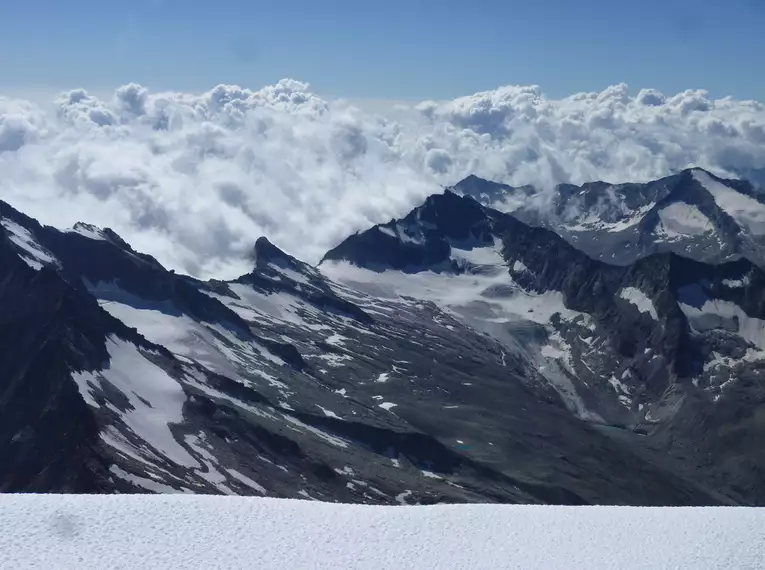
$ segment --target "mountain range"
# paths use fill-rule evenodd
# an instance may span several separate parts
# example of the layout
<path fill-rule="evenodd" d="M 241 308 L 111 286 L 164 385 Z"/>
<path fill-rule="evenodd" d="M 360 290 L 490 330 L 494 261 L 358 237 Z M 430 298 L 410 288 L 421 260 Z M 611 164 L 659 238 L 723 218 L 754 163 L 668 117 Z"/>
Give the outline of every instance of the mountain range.
<path fill-rule="evenodd" d="M 171 493 L 248 494 L 360 503 L 409 504 L 447 502 L 673 505 L 764 505 L 765 375 L 765 194 L 747 182 L 721 179 L 700 169 L 691 169 L 651 183 L 563 185 L 548 193 L 471 178 L 428 198 L 406 216 L 349 236 L 315 266 L 299 261 L 262 237 L 254 241 L 252 271 L 234 280 L 203 281 L 168 270 L 152 257 L 136 251 L 113 231 L 81 223 L 66 231 L 47 227 L 0 201 L 0 492 Z"/>

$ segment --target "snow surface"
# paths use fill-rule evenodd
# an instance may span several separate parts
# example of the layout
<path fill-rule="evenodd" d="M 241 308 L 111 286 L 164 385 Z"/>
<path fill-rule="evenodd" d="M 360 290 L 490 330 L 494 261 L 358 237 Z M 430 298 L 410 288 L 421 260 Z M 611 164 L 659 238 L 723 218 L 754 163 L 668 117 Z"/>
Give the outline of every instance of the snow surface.
<path fill-rule="evenodd" d="M 103 231 L 99 228 L 90 224 L 78 223 L 71 228 L 65 231 L 69 233 L 75 233 L 92 240 L 104 241 L 107 239 Z"/>
<path fill-rule="evenodd" d="M 274 263 L 273 262 L 268 264 L 271 269 L 298 283 L 304 284 L 308 285 L 310 282 L 307 276 L 290 268 L 286 264 Z"/>
<path fill-rule="evenodd" d="M 295 325 L 308 327 L 309 323 L 299 314 L 301 308 L 303 312 L 309 312 L 313 309 L 300 302 L 296 297 L 284 292 L 278 292 L 265 295 L 256 291 L 249 285 L 237 283 L 229 283 L 229 288 L 239 299 L 207 292 L 208 295 L 222 302 L 235 312 L 246 321 L 256 321 L 260 319 L 276 320 Z"/>
<path fill-rule="evenodd" d="M 451 254 L 451 258 L 457 260 L 462 259 L 476 265 L 504 265 L 504 260 L 500 252 L 503 245 L 500 239 L 494 238 L 494 246 L 465 248 L 457 247 L 452 247 Z"/>
<path fill-rule="evenodd" d="M 707 299 L 700 308 L 681 302 L 679 306 L 696 331 L 719 330 L 727 330 L 735 333 L 747 342 L 752 344 L 761 350 L 765 351 L 765 320 L 760 319 L 747 315 L 742 308 L 734 303 L 718 299 Z"/>
<path fill-rule="evenodd" d="M 181 312 L 169 302 L 147 302 L 121 289 L 113 283 L 100 282 L 95 285 L 88 283 L 89 291 L 96 296 L 104 309 L 127 325 L 136 328 L 145 338 L 168 349 L 175 354 L 192 359 L 214 372 L 235 378 L 239 376 L 238 365 L 244 371 L 261 376 L 272 385 L 282 384 L 263 370 L 267 364 L 281 366 L 285 363 L 262 345 L 251 340 L 243 340 L 221 324 L 200 323 Z"/>
<path fill-rule="evenodd" d="M 574 218 L 571 223 L 564 226 L 571 232 L 589 232 L 598 231 L 616 233 L 627 230 L 637 225 L 651 209 L 655 206 L 655 202 L 651 202 L 633 210 L 628 207 L 622 198 L 616 195 L 614 187 L 609 187 L 595 205 L 588 208 L 581 203 L 569 205 L 565 216 Z M 613 221 L 607 220 L 617 214 L 620 219 Z"/>
<path fill-rule="evenodd" d="M 228 569 L 300 570 L 304 569 L 411 570 L 554 569 L 620 570 L 685 568 L 697 570 L 727 568 L 760 569 L 765 558 L 765 509 L 733 508 L 548 507 L 499 505 L 376 506 L 344 505 L 284 499 L 196 496 L 102 496 L 8 495 L 0 503 L 0 559 L 3 567 L 16 570 L 85 569 L 143 570 Z M 400 493 L 399 502 L 405 503 L 411 492 Z"/>
<path fill-rule="evenodd" d="M 111 359 L 104 369 L 94 372 L 79 372 L 72 375 L 85 401 L 93 407 L 101 407 L 94 395 L 94 390 L 100 389 L 105 381 L 118 390 L 127 398 L 129 405 L 122 411 L 116 409 L 121 420 L 139 437 L 150 445 L 154 451 L 180 466 L 199 468 L 199 464 L 176 439 L 170 428 L 171 424 L 183 422 L 183 406 L 186 400 L 186 396 L 179 382 L 169 376 L 167 372 L 146 358 L 134 344 L 112 336 L 107 339 L 107 349 Z"/>
<path fill-rule="evenodd" d="M 707 173 L 701 170 L 694 170 L 693 175 L 696 181 L 700 183 L 714 198 L 718 206 L 729 215 L 740 225 L 748 230 L 752 235 L 765 235 L 765 205 L 751 197 L 741 193 L 715 180 Z"/>
<path fill-rule="evenodd" d="M 749 285 L 749 278 L 747 274 L 743 278 L 735 280 L 726 279 L 722 281 L 722 285 L 732 288 L 742 288 Z"/>
<path fill-rule="evenodd" d="M 321 272 L 331 279 L 376 297 L 406 301 L 406 297 L 431 301 L 464 316 L 481 315 L 481 320 L 499 323 L 510 321 L 526 320 L 542 324 L 548 324 L 553 314 L 558 313 L 565 319 L 574 319 L 583 314 L 569 309 L 564 306 L 562 293 L 555 291 L 532 293 L 525 291 L 512 280 L 507 267 L 493 248 L 489 247 L 483 252 L 474 249 L 468 255 L 475 259 L 483 259 L 484 270 L 479 274 L 461 274 L 437 273 L 430 270 L 412 274 L 394 270 L 376 272 L 361 268 L 344 261 L 332 261 L 321 264 Z M 463 256 L 466 252 L 453 250 L 453 256 Z M 491 266 L 485 262 L 492 258 L 497 262 Z"/>
<path fill-rule="evenodd" d="M 631 287 L 625 287 L 620 292 L 619 296 L 636 306 L 640 312 L 649 314 L 654 320 L 658 320 L 658 315 L 653 303 L 650 298 L 637 288 Z"/>
<path fill-rule="evenodd" d="M 59 265 L 58 260 L 46 249 L 36 241 L 32 233 L 22 226 L 11 220 L 3 217 L 0 222 L 5 229 L 9 234 L 9 240 L 22 250 L 21 257 L 29 266 L 36 270 L 40 270 L 45 265 Z"/>
<path fill-rule="evenodd" d="M 396 233 L 393 229 L 380 225 L 376 227 L 380 232 L 390 236 L 391 237 L 397 238 L 397 234 Z"/>
<path fill-rule="evenodd" d="M 714 231 L 715 228 L 711 221 L 695 206 L 682 202 L 674 202 L 658 212 L 661 223 L 659 233 L 664 237 L 668 239 L 675 239 L 688 236 L 695 236 Z"/>

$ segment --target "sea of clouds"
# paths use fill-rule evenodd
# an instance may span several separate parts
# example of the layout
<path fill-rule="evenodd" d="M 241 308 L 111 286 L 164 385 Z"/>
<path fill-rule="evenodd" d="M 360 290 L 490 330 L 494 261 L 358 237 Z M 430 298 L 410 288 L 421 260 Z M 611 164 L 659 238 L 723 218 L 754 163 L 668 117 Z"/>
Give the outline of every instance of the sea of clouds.
<path fill-rule="evenodd" d="M 757 102 L 710 98 L 705 91 L 687 91 L 670 97 L 649 88 L 632 95 L 625 85 L 612 86 L 599 93 L 579 93 L 561 100 L 548 99 L 537 86 L 509 86 L 448 101 L 398 105 L 372 113 L 346 101 L 321 99 L 300 81 L 284 80 L 256 91 L 222 84 L 203 94 L 153 93 L 135 83 L 118 88 L 111 97 L 99 98 L 79 89 L 61 94 L 49 108 L 21 100 L 0 97 L 0 198 L 44 223 L 65 228 L 80 220 L 112 228 L 138 250 L 152 254 L 168 267 L 200 277 L 233 277 L 250 269 L 247 256 L 256 238 L 263 234 L 285 250 L 312 263 L 351 233 L 407 213 L 427 196 L 472 174 L 511 184 L 551 188 L 558 182 L 614 181 L 646 181 L 695 165 L 722 175 L 765 165 L 765 106 Z"/>

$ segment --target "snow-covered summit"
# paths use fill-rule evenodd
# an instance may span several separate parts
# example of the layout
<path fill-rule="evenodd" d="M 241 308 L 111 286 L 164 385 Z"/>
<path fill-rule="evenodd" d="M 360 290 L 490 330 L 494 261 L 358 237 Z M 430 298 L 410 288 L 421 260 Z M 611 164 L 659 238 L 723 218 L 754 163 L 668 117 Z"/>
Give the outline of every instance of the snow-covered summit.
<path fill-rule="evenodd" d="M 483 204 L 515 216 L 529 223 L 549 228 L 589 255 L 615 264 L 626 264 L 652 253 L 669 251 L 701 261 L 720 262 L 744 256 L 757 263 L 765 263 L 765 196 L 747 181 L 722 179 L 695 167 L 655 181 L 642 184 L 594 182 L 579 186 L 563 184 L 548 192 L 536 192 L 528 188 L 516 188 L 471 177 L 453 186 L 456 192 L 473 197 Z"/>

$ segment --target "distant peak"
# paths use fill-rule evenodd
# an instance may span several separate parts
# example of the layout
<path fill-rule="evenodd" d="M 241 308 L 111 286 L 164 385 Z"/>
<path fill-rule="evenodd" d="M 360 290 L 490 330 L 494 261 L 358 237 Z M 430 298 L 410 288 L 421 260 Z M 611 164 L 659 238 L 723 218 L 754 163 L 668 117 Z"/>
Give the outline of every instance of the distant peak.
<path fill-rule="evenodd" d="M 272 265 L 280 267 L 288 267 L 300 271 L 306 271 L 308 267 L 307 265 L 282 250 L 275 245 L 265 236 L 261 236 L 256 241 L 253 250 L 253 256 L 255 263 L 255 270 L 263 269 L 268 265 Z"/>
<path fill-rule="evenodd" d="M 77 221 L 69 232 L 78 234 L 91 239 L 101 240 L 108 239 L 107 234 L 100 228 L 92 224 Z"/>
<path fill-rule="evenodd" d="M 255 246 L 256 250 L 261 249 L 275 249 L 279 251 L 277 247 L 272 244 L 268 238 L 264 236 L 260 236 L 255 242 Z"/>
<path fill-rule="evenodd" d="M 274 259 L 286 259 L 291 257 L 276 246 L 265 236 L 261 236 L 256 240 L 253 251 L 256 263 L 267 262 Z"/>
<path fill-rule="evenodd" d="M 522 201 L 535 195 L 538 191 L 534 187 L 529 185 L 519 186 L 514 186 L 482 178 L 473 174 L 471 174 L 453 186 L 447 189 L 460 195 L 469 197 L 486 206 L 494 207 L 505 204 L 514 204 L 519 205 Z"/>
<path fill-rule="evenodd" d="M 482 178 L 477 176 L 477 175 L 471 173 L 459 182 L 458 181 L 457 185 L 475 182 L 479 181 L 482 182 L 488 182 L 488 180 Z"/>

